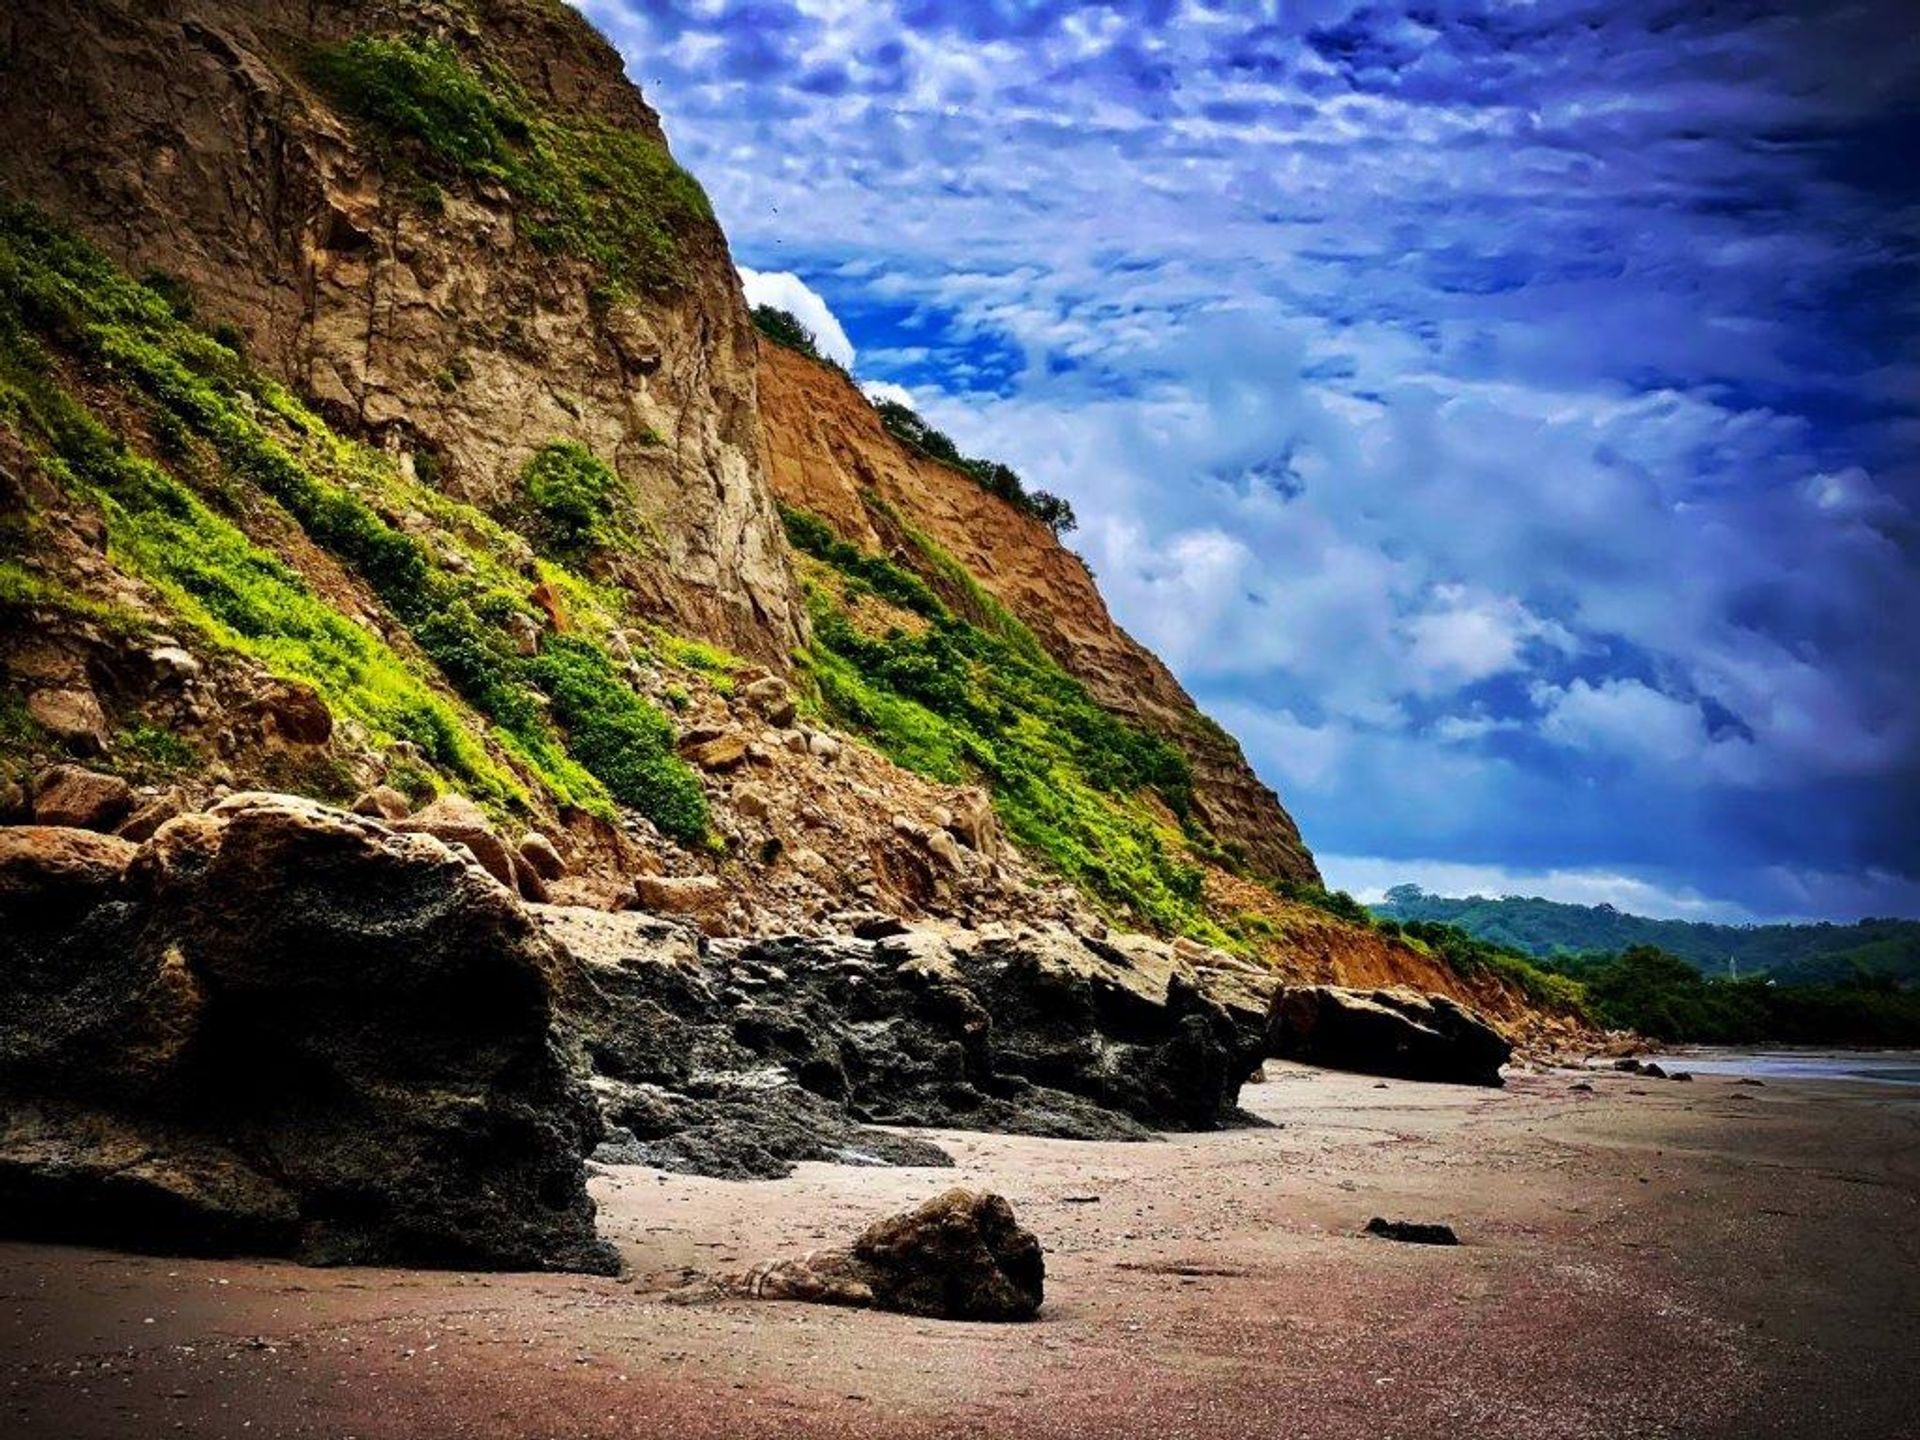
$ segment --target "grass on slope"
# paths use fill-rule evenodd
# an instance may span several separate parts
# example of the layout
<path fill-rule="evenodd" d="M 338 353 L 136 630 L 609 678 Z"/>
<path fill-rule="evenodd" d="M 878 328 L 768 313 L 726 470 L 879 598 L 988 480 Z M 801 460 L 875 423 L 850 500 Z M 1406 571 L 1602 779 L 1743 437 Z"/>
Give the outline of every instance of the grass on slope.
<path fill-rule="evenodd" d="M 638 810 L 675 838 L 696 843 L 708 835 L 705 799 L 696 776 L 672 753 L 670 726 L 655 706 L 632 690 L 590 625 L 525 657 L 513 637 L 540 622 L 525 575 L 512 564 L 512 537 L 485 518 L 402 478 L 390 459 L 335 434 L 283 388 L 250 370 L 233 351 L 183 322 L 165 294 L 129 278 L 91 248 L 21 206 L 0 206 L 0 410 L 59 478 L 98 501 L 108 516 L 115 559 L 154 585 L 177 612 L 211 639 L 316 685 L 330 705 L 365 723 L 377 739 L 407 739 L 483 797 L 501 805 L 525 798 L 518 782 L 489 756 L 474 729 L 429 684 L 430 673 L 340 614 L 209 500 L 238 507 L 267 498 L 378 595 L 447 683 L 489 722 L 486 738 L 562 802 L 610 815 L 610 799 Z M 137 454 L 60 381 L 61 362 L 140 414 L 169 463 Z M 458 571 L 444 565 L 433 547 L 389 518 L 411 508 L 446 525 L 439 538 L 466 556 Z M 591 601 L 595 588 L 550 561 L 537 569 L 561 593 Z"/>
<path fill-rule="evenodd" d="M 908 768 L 947 783 L 986 782 L 1003 825 L 1022 847 L 1137 924 L 1229 946 L 1238 942 L 1207 915 L 1202 902 L 1203 870 L 1185 861 L 1181 820 L 1190 814 L 1190 778 L 1184 757 L 1170 743 L 1117 720 L 1042 652 L 959 617 L 915 573 L 842 542 L 821 519 L 801 512 L 785 511 L 788 534 L 795 547 L 818 563 L 809 597 L 815 640 L 804 658 L 828 710 Z M 914 617 L 914 634 L 897 622 L 875 635 L 866 612 Z"/>
<path fill-rule="evenodd" d="M 460 178 L 497 184 L 513 195 L 516 218 L 536 248 L 579 256 L 600 268 L 610 297 L 629 290 L 671 292 L 687 279 L 682 237 L 713 222 L 710 206 L 698 183 L 651 136 L 538 105 L 500 68 L 472 62 L 445 42 L 408 36 L 368 35 L 316 49 L 306 58 L 307 73 L 344 113 L 356 119 L 384 150 L 389 171 L 416 175 L 416 194 L 430 206 L 436 201 L 435 183 Z"/>

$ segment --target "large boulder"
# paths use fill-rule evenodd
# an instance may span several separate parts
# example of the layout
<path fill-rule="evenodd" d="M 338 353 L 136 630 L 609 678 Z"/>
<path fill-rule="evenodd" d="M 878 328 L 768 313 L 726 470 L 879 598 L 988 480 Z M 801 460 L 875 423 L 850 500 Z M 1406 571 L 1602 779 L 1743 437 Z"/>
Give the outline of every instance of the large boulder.
<path fill-rule="evenodd" d="M 213 1252 L 268 1251 L 319 1263 L 387 1263 L 611 1271 L 616 1258 L 595 1235 L 583 1157 L 600 1136 L 596 1106 L 565 1063 L 551 1033 L 554 956 L 519 902 L 442 842 L 290 797 L 249 794 L 168 823 L 139 848 L 105 836 L 37 827 L 0 831 L 0 1229 L 18 1235 Z"/>
<path fill-rule="evenodd" d="M 1499 1070 L 1511 1056 L 1511 1045 L 1484 1019 L 1447 997 L 1394 990 L 1362 991 L 1329 986 L 1298 986 L 1281 988 L 1273 996 L 1268 1016 L 1267 1047 L 1272 1056 L 1313 1065 L 1401 1079 L 1496 1086 L 1503 1084 Z"/>
<path fill-rule="evenodd" d="M 128 783 L 119 777 L 65 764 L 52 767 L 35 778 L 32 813 L 38 824 L 94 830 L 113 830 L 133 809 L 135 795 Z"/>
<path fill-rule="evenodd" d="M 1038 1239 L 1018 1223 L 1009 1203 L 999 1195 L 956 1188 L 908 1212 L 878 1221 L 861 1234 L 850 1249 L 815 1251 L 797 1260 L 781 1260 L 758 1266 L 726 1287 L 757 1298 L 787 1299 L 881 1309 L 940 1319 L 1005 1322 L 1030 1319 L 1043 1304 L 1044 1256 Z"/>

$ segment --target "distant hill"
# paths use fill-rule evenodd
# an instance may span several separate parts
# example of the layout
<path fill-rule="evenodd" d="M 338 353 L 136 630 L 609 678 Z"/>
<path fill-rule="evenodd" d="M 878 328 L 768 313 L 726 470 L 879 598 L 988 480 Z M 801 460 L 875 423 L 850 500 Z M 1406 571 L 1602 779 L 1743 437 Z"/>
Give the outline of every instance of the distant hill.
<path fill-rule="evenodd" d="M 1768 925 L 1742 926 L 1655 919 L 1622 912 L 1608 905 L 1584 906 L 1531 897 L 1441 897 L 1404 884 L 1388 891 L 1382 903 L 1369 907 L 1378 918 L 1404 922 L 1433 921 L 1454 925 L 1474 936 L 1542 958 L 1617 951 L 1636 945 L 1652 945 L 1684 959 L 1710 975 L 1768 976 L 1790 984 L 1835 983 L 1863 974 L 1920 984 L 1920 921 L 1870 918 L 1854 924 Z"/>

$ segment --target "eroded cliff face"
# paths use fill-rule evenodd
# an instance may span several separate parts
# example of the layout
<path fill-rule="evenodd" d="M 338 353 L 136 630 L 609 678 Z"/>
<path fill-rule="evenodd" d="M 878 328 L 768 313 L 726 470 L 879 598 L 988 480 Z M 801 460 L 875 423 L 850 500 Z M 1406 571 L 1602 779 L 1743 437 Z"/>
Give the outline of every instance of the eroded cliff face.
<path fill-rule="evenodd" d="M 970 476 L 910 451 L 885 430 L 873 408 L 842 374 L 764 340 L 760 347 L 759 401 L 769 478 L 782 503 L 826 518 L 848 542 L 868 551 L 905 553 L 895 516 L 929 536 L 1042 640 L 1055 659 L 1108 709 L 1178 744 L 1192 763 L 1195 810 L 1217 839 L 1239 848 L 1257 870 L 1272 877 L 1318 884 L 1318 872 L 1296 826 L 1273 791 L 1254 774 L 1235 739 L 1203 716 L 1166 666 L 1114 622 L 1087 567 L 1043 523 L 981 488 Z"/>
<path fill-rule="evenodd" d="M 19 0 L 0 14 L 0 185 L 77 228 L 134 273 L 157 270 L 184 282 L 204 323 L 232 327 L 252 358 L 313 399 L 333 423 L 402 456 L 448 494 L 497 512 L 516 502 L 521 468 L 541 446 L 568 439 L 585 445 L 627 483 L 648 545 L 610 562 L 621 585 L 682 628 L 759 659 L 783 657 L 803 631 L 777 519 L 761 476 L 754 399 L 754 344 L 723 235 L 704 209 L 677 227 L 672 283 L 614 289 L 591 261 L 537 232 L 506 183 L 468 177 L 423 179 L 338 110 L 311 77 L 311 56 L 351 37 L 392 32 L 446 47 L 476 71 L 508 74 L 531 112 L 571 118 L 594 139 L 614 131 L 665 148 L 659 125 L 610 46 L 560 0 L 484 0 L 471 4 L 381 0 Z"/>

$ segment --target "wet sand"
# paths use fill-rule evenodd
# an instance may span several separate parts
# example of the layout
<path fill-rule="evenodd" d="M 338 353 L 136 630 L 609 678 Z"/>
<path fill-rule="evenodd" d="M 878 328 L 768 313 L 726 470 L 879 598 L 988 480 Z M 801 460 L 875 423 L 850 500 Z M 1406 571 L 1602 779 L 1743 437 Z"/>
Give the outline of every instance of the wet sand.
<path fill-rule="evenodd" d="M 1888 1437 L 1920 1435 L 1911 1364 L 1920 1351 L 1920 1091 L 1889 1086 L 1529 1073 L 1500 1093 L 1372 1080 L 1276 1065 L 1243 1099 L 1279 1127 L 1128 1146 L 940 1133 L 959 1169 L 868 1170 L 810 1165 L 782 1183 L 729 1184 L 620 1168 L 595 1181 L 604 1226 L 632 1267 L 625 1279 L 297 1268 L 288 1264 L 146 1258 L 46 1246 L 0 1245 L 0 1434 L 40 1437 L 164 1436 L 505 1437 L 622 1436 L 1399 1437 Z M 957 1182 L 999 1188 L 1048 1246 L 1048 1305 L 1035 1324 L 995 1328 L 769 1302 L 664 1303 L 684 1270 L 723 1271 L 830 1242 Z M 1374 1215 L 1452 1223 L 1465 1243 L 1453 1249 L 1395 1244 L 1356 1233 Z"/>

